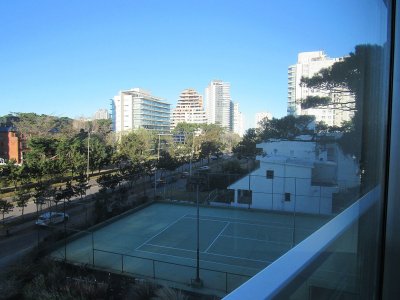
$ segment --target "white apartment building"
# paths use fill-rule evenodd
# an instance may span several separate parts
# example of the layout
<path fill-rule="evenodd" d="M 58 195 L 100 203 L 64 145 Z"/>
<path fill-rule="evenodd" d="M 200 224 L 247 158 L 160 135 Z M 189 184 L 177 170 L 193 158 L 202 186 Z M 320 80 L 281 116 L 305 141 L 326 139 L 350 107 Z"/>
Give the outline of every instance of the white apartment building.
<path fill-rule="evenodd" d="M 130 90 L 122 91 L 112 99 L 112 112 L 113 128 L 117 133 L 121 133 L 142 128 L 153 130 L 163 133 L 168 133 L 170 130 L 170 104 L 160 98 L 152 96 L 150 92 L 137 88 L 135 88 Z"/>
<path fill-rule="evenodd" d="M 340 105 L 330 105 L 324 108 L 317 108 L 301 109 L 301 101 L 305 99 L 308 96 L 313 96 L 328 97 L 339 103 L 342 102 L 348 102 L 353 100 L 353 96 L 345 91 L 341 93 L 333 93 L 327 90 L 311 89 L 300 85 L 300 81 L 302 77 L 311 77 L 324 68 L 327 68 L 331 66 L 336 62 L 340 61 L 344 58 L 330 58 L 322 51 L 316 51 L 312 52 L 303 52 L 298 54 L 298 59 L 296 64 L 289 66 L 288 71 L 288 107 L 287 111 L 289 115 L 314 115 L 316 118 L 316 122 L 322 121 L 331 126 L 340 126 L 343 121 L 349 121 L 354 114 L 354 112 L 340 109 Z"/>
<path fill-rule="evenodd" d="M 230 89 L 230 83 L 219 80 L 212 80 L 208 86 L 205 90 L 206 106 L 206 110 L 207 120 L 208 124 L 219 124 L 224 127 L 231 131 L 233 130 L 233 105 L 231 100 Z"/>
<path fill-rule="evenodd" d="M 176 108 L 173 110 L 171 124 L 171 129 L 175 128 L 177 124 L 182 122 L 191 123 L 197 123 L 202 124 L 207 123 L 207 119 L 205 111 L 203 105 L 203 97 L 196 90 L 192 89 L 186 89 L 181 92 L 178 100 Z"/>
<path fill-rule="evenodd" d="M 255 114 L 255 128 L 260 128 L 260 122 L 264 120 L 266 118 L 270 120 L 271 118 L 272 120 L 272 114 L 269 112 L 259 112 Z"/>
<path fill-rule="evenodd" d="M 239 103 L 234 103 L 233 108 L 233 132 L 237 134 L 241 137 L 244 135 L 245 130 L 244 126 L 245 120 L 243 113 L 239 111 Z"/>
<path fill-rule="evenodd" d="M 335 193 L 360 185 L 359 167 L 357 163 L 352 157 L 345 155 L 335 143 L 320 145 L 313 141 L 302 138 L 304 140 L 290 141 L 279 140 L 261 143 L 256 146 L 263 149 L 263 155 L 256 157 L 260 162 L 260 167 L 249 175 L 232 184 L 227 188 L 235 190 L 233 206 L 248 207 L 247 201 L 251 199 L 250 207 L 280 211 L 292 211 L 316 214 L 332 214 L 334 210 L 333 198 Z M 240 200 L 247 197 L 245 203 Z"/>
<path fill-rule="evenodd" d="M 109 119 L 110 117 L 110 115 L 107 109 L 101 109 L 97 110 L 93 116 L 93 120 Z"/>

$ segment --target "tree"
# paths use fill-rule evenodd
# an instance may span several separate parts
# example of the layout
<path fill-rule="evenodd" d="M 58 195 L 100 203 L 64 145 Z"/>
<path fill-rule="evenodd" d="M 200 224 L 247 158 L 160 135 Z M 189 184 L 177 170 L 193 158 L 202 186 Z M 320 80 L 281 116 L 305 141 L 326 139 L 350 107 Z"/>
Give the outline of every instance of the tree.
<path fill-rule="evenodd" d="M 112 130 L 112 120 L 110 119 L 100 119 L 98 120 L 93 120 L 91 123 L 91 128 L 92 132 L 94 132 L 105 142 L 107 139 Z"/>
<path fill-rule="evenodd" d="M 302 107 L 331 107 L 336 109 L 349 110 L 354 111 L 353 126 L 346 126 L 351 129 L 345 132 L 342 138 L 339 142 L 343 150 L 347 153 L 351 154 L 360 159 L 362 177 L 365 187 L 369 187 L 374 186 L 379 179 L 379 175 L 376 171 L 381 163 L 378 159 L 380 149 L 375 146 L 382 142 L 385 136 L 384 125 L 380 117 L 384 113 L 385 105 L 381 104 L 386 102 L 385 98 L 384 82 L 385 78 L 382 76 L 385 66 L 385 48 L 375 45 L 359 45 L 355 47 L 355 51 L 351 53 L 341 61 L 335 63 L 329 68 L 322 70 L 310 78 L 302 78 L 301 83 L 310 88 L 325 90 L 332 94 L 342 95 L 343 94 L 351 94 L 354 100 L 345 102 L 336 101 L 331 97 L 324 97 L 325 99 L 317 99 L 307 98 L 302 100 Z"/>
<path fill-rule="evenodd" d="M 210 156 L 213 155 L 219 156 L 225 148 L 223 141 L 223 137 L 226 130 L 220 126 L 216 124 L 202 124 L 202 134 L 195 139 L 194 148 L 200 152 L 200 157 L 210 159 Z"/>
<path fill-rule="evenodd" d="M 59 173 L 59 169 L 55 161 L 56 157 L 56 151 L 58 142 L 55 138 L 51 137 L 32 137 L 28 142 L 29 151 L 26 152 L 24 162 L 24 167 L 28 168 L 31 174 L 37 181 L 41 181 L 44 178 L 42 177 L 51 176 Z"/>
<path fill-rule="evenodd" d="M 85 194 L 86 196 L 86 192 L 90 187 L 88 184 L 86 176 L 85 177 L 83 173 L 81 174 L 80 174 L 76 180 L 77 181 L 75 185 L 73 186 L 74 194 L 79 195 L 82 200 L 82 198 Z"/>
<path fill-rule="evenodd" d="M 28 140 L 32 137 L 49 137 L 55 135 L 61 134 L 63 135 L 72 133 L 72 120 L 68 118 L 64 117 L 59 117 L 47 115 L 44 114 L 40 115 L 33 113 L 13 113 L 14 117 L 12 121 L 13 125 L 15 126 L 22 136 Z"/>
<path fill-rule="evenodd" d="M 46 198 L 49 194 L 48 189 L 49 191 L 50 185 L 48 182 L 37 182 L 35 186 L 35 191 L 33 194 L 34 202 L 36 205 L 37 216 L 38 218 L 39 206 L 42 208 L 42 205 L 45 204 L 46 200 Z"/>
<path fill-rule="evenodd" d="M 6 200 L 2 199 L 0 199 L 0 212 L 2 215 L 2 219 L 3 227 L 5 224 L 5 214 L 7 214 L 11 212 L 13 210 L 14 206 L 14 205 Z"/>
<path fill-rule="evenodd" d="M 18 189 L 15 195 L 17 206 L 17 207 L 21 209 L 21 214 L 23 217 L 24 213 L 24 209 L 27 205 L 28 201 L 30 200 L 32 196 L 28 188 L 24 187 L 22 187 Z"/>
<path fill-rule="evenodd" d="M 173 131 L 173 134 L 182 134 L 186 136 L 195 132 L 202 128 L 203 124 L 191 123 L 182 122 L 177 124 Z"/>
<path fill-rule="evenodd" d="M 145 129 L 138 129 L 140 130 L 130 132 L 127 134 L 122 136 L 120 142 L 118 146 L 118 152 L 119 156 L 124 158 L 133 162 L 138 161 L 143 161 L 156 158 L 154 154 L 156 149 L 156 137 L 154 133 L 149 131 Z"/>
<path fill-rule="evenodd" d="M 106 145 L 105 141 L 95 134 L 90 135 L 90 148 L 89 146 L 90 152 L 89 158 L 90 165 L 89 163 L 90 169 L 91 171 L 98 170 L 100 173 L 100 170 L 111 162 L 112 152 L 113 152 L 111 146 L 107 145 Z"/>
<path fill-rule="evenodd" d="M 297 136 L 303 134 L 312 134 L 313 130 L 309 129 L 309 125 L 315 120 L 315 116 L 296 116 L 289 115 L 279 119 L 275 118 L 269 119 L 265 119 L 260 122 L 260 128 L 258 132 L 260 140 L 265 141 L 271 139 L 285 139 L 292 140 Z"/>
<path fill-rule="evenodd" d="M 163 150 L 160 152 L 160 156 L 158 161 L 157 162 L 157 169 L 162 169 L 166 170 L 173 171 L 179 166 L 179 164 L 175 157 L 171 156 L 171 154 L 167 151 Z"/>
<path fill-rule="evenodd" d="M 241 166 L 239 161 L 235 160 L 232 160 L 225 162 L 222 166 L 223 173 L 226 174 L 243 174 L 245 171 Z"/>
<path fill-rule="evenodd" d="M 221 148 L 222 144 L 220 142 L 212 141 L 204 141 L 200 146 L 200 157 L 203 158 L 207 158 L 209 164 L 210 157 L 211 155 L 215 155 L 219 156 L 221 153 Z"/>
<path fill-rule="evenodd" d="M 248 157 L 255 158 L 256 155 L 260 155 L 262 151 L 261 149 L 256 149 L 256 144 L 260 142 L 259 137 L 256 131 L 257 130 L 253 128 L 249 128 L 246 132 L 242 139 L 233 149 L 233 153 L 236 154 L 239 159 L 243 157 Z"/>
<path fill-rule="evenodd" d="M 96 180 L 99 185 L 101 186 L 101 191 L 106 191 L 110 188 L 113 192 L 117 186 L 119 182 L 119 176 L 115 174 L 105 174 L 103 175 L 102 175 Z"/>

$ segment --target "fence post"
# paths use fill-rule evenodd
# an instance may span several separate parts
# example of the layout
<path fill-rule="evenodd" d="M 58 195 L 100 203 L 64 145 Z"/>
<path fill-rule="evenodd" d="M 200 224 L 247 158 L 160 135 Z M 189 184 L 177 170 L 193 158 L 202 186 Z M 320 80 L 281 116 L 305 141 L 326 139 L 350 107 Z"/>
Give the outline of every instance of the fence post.
<path fill-rule="evenodd" d="M 92 265 L 95 266 L 95 258 L 94 253 L 95 255 L 94 244 L 94 232 L 92 232 Z"/>
<path fill-rule="evenodd" d="M 153 264 L 153 279 L 155 280 L 156 279 L 155 270 L 155 262 L 156 261 L 152 260 Z"/>
<path fill-rule="evenodd" d="M 124 256 L 125 255 L 121 254 L 121 272 L 124 273 Z"/>
<path fill-rule="evenodd" d="M 321 213 L 321 199 L 322 195 L 321 188 L 322 188 L 320 185 L 320 191 L 319 195 L 320 193 L 319 198 L 319 216 Z"/>
<path fill-rule="evenodd" d="M 295 190 L 294 196 L 294 200 L 293 217 L 293 226 L 292 243 L 292 249 L 295 245 L 296 240 L 295 236 L 296 232 L 296 211 L 297 193 L 297 179 L 296 176 L 294 179 L 295 181 L 294 191 Z"/>
<path fill-rule="evenodd" d="M 228 274 L 229 273 L 225 272 L 225 280 L 226 278 L 225 283 L 225 292 L 228 293 Z"/>

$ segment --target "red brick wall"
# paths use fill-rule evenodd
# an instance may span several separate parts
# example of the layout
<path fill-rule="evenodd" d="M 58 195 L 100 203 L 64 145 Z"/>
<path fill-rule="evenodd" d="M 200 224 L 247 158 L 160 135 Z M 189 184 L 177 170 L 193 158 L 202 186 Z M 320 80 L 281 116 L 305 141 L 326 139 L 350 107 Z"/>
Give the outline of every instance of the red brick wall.
<path fill-rule="evenodd" d="M 21 156 L 20 143 L 18 138 L 15 132 L 0 132 L 0 157 L 5 159 L 8 160 L 14 159 L 17 163 L 21 163 Z"/>
<path fill-rule="evenodd" d="M 9 132 L 8 135 L 8 141 L 9 155 L 8 159 L 12 159 L 16 160 L 17 163 L 21 163 L 21 158 L 20 151 L 19 140 L 15 132 Z"/>

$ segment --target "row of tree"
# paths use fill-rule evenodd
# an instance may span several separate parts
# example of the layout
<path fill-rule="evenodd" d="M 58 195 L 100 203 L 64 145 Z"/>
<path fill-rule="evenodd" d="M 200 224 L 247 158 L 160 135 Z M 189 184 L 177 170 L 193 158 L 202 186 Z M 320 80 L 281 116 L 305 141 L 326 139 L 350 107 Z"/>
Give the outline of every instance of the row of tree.
<path fill-rule="evenodd" d="M 118 172 L 101 176 L 98 181 L 104 190 L 114 187 L 124 180 L 134 183 L 140 178 L 153 175 L 155 168 L 165 170 L 175 170 L 178 166 L 190 161 L 202 158 L 208 158 L 212 155 L 219 155 L 224 151 L 229 151 L 238 142 L 239 137 L 227 132 L 218 125 L 180 123 L 171 135 L 161 135 L 145 129 L 141 129 L 123 134 L 117 139 L 115 135 L 110 129 L 111 123 L 107 120 L 79 124 L 85 129 L 76 130 L 68 119 L 60 119 L 43 115 L 27 114 L 17 114 L 12 117 L 8 116 L 1 118 L 3 124 L 11 121 L 11 125 L 18 129 L 25 143 L 22 166 L 18 166 L 11 161 L 0 167 L 0 187 L 13 187 L 15 203 L 21 208 L 22 214 L 27 202 L 32 198 L 39 203 L 44 199 L 57 205 L 61 196 L 80 194 L 85 190 L 84 184 L 90 173 L 107 168 L 117 170 Z M 174 135 L 184 137 L 183 142 L 174 142 Z M 61 184 L 61 188 L 56 191 L 51 187 L 56 183 Z M 43 129 L 47 132 L 39 134 Z"/>

